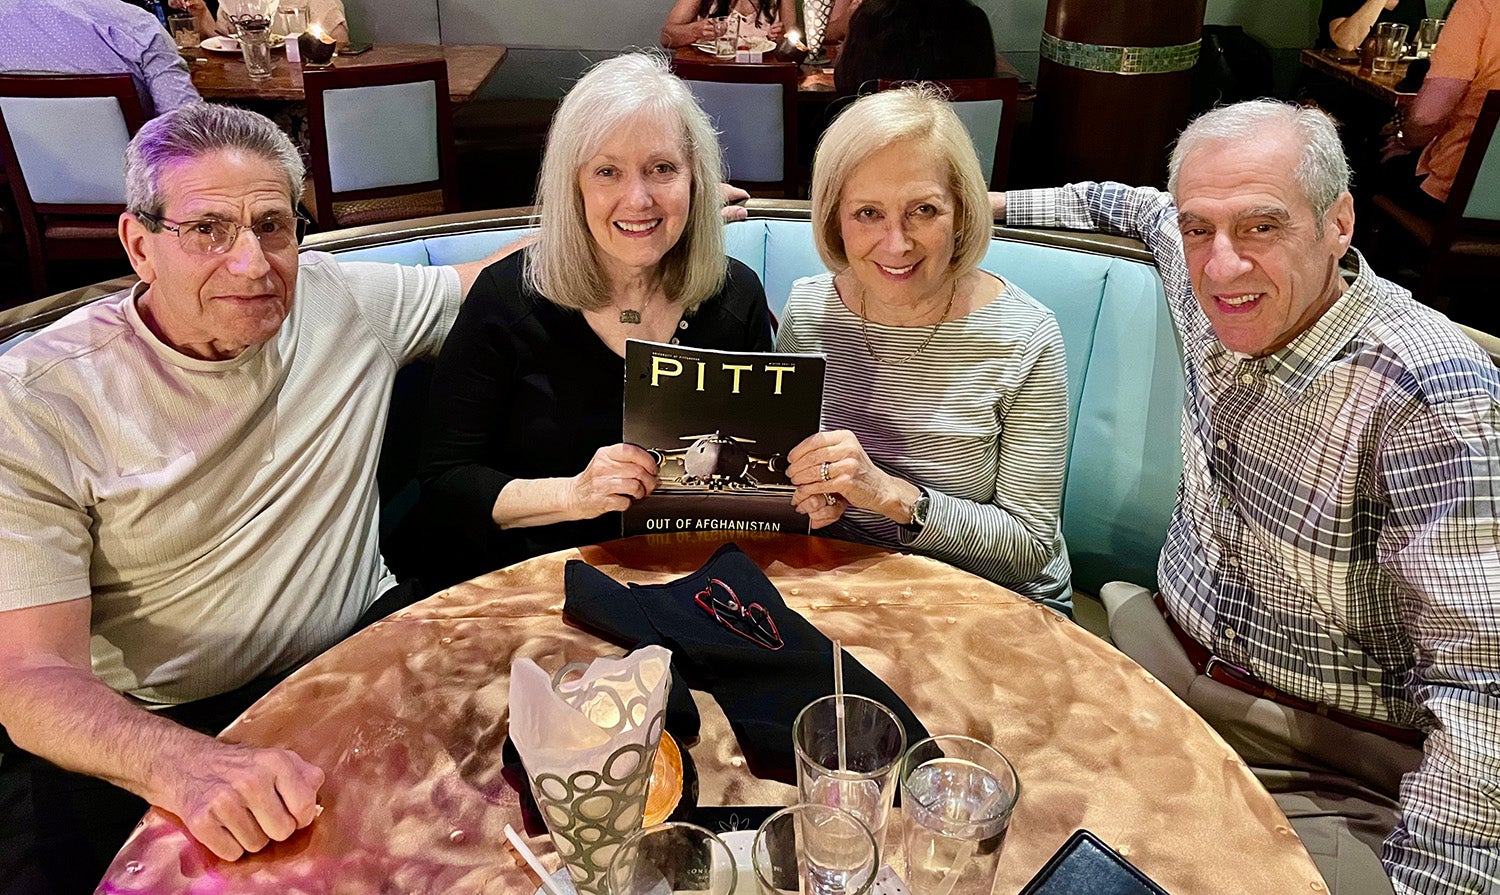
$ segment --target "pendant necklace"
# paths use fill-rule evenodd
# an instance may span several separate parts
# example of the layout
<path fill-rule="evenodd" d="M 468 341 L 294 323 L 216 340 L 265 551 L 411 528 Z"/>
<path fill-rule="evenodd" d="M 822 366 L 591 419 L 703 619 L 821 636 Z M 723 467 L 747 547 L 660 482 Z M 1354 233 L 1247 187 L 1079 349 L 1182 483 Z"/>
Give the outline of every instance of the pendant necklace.
<path fill-rule="evenodd" d="M 649 306 L 652 296 L 648 294 L 646 299 L 639 310 L 633 309 L 625 309 L 620 311 L 618 319 L 621 324 L 636 325 L 642 323 L 642 312 Z"/>
<path fill-rule="evenodd" d="M 875 350 L 869 334 L 866 312 L 865 289 L 861 287 L 859 313 L 861 328 L 868 353 L 878 363 L 884 365 L 899 365 L 904 364 L 918 357 L 930 344 L 951 311 L 955 300 L 958 281 L 956 277 L 950 295 L 950 296 L 941 316 L 918 347 L 909 354 L 898 358 L 882 358 Z"/>

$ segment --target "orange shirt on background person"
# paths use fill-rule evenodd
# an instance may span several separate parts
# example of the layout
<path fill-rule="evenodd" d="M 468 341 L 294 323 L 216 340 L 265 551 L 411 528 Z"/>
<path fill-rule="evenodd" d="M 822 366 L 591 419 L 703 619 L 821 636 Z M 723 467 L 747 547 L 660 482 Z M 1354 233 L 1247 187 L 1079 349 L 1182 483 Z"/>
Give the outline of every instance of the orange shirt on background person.
<path fill-rule="evenodd" d="M 1457 79 L 1470 82 L 1451 118 L 1451 124 L 1425 147 L 1415 169 L 1418 176 L 1427 175 L 1420 185 L 1423 190 L 1441 201 L 1446 201 L 1488 90 L 1500 88 L 1500 0 L 1460 0 L 1453 7 L 1432 55 L 1427 79 L 1444 78 Z"/>

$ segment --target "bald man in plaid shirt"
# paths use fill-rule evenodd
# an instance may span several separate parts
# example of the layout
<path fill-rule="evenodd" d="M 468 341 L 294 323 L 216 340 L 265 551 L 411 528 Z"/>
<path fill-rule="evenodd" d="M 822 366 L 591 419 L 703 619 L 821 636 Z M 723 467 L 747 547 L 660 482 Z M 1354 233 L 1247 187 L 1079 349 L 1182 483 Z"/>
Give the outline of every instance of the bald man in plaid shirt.
<path fill-rule="evenodd" d="M 1204 716 L 1247 760 L 1287 814 L 1335 893 L 1500 893 L 1500 376 L 1491 360 L 1441 316 L 1376 274 L 1350 243 L 1354 219 L 1348 168 L 1331 119 L 1315 110 L 1258 100 L 1214 110 L 1188 126 L 1171 157 L 1170 193 L 1105 183 L 1010 193 L 995 203 L 1009 225 L 1095 229 L 1140 238 L 1152 250 L 1182 343 L 1186 384 L 1182 486 L 1159 565 L 1160 595 L 1117 582 L 1103 589 L 1115 641 Z"/>

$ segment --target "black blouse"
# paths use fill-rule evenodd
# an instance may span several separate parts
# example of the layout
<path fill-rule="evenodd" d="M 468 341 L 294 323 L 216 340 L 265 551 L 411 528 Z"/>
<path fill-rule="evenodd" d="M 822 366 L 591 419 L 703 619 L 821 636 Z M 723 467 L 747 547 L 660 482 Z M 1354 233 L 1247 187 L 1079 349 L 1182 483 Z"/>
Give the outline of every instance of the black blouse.
<path fill-rule="evenodd" d="M 522 275 L 525 252 L 504 258 L 483 271 L 470 292 L 443 347 L 433 376 L 419 477 L 423 487 L 421 516 L 429 541 L 420 574 L 426 585 L 441 586 L 543 553 L 620 537 L 620 514 L 544 526 L 499 529 L 491 515 L 500 491 L 510 480 L 574 476 L 583 470 L 598 448 L 621 442 L 624 362 L 592 331 L 581 312 L 557 306 L 525 286 Z M 731 258 L 725 286 L 680 322 L 676 340 L 685 345 L 724 350 L 772 351 L 771 315 L 757 274 Z"/>

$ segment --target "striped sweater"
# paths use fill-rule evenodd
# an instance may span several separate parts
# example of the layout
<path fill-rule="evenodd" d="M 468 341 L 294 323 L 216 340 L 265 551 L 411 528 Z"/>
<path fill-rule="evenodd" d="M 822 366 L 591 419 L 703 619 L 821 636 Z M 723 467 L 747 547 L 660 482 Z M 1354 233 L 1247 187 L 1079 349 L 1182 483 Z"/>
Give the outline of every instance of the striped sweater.
<path fill-rule="evenodd" d="M 852 430 L 873 460 L 885 471 L 925 488 L 931 498 L 927 524 L 918 532 L 870 511 L 852 508 L 826 532 L 836 536 L 932 556 L 1067 612 L 1071 609 L 1070 567 L 1059 523 L 1067 445 L 1067 381 L 1063 340 L 1051 312 L 1009 281 L 994 302 L 943 325 L 919 356 L 903 365 L 877 364 L 866 347 L 858 316 L 844 306 L 828 273 L 795 281 L 777 337 L 777 351 L 822 353 L 828 356 L 822 428 Z M 931 332 L 930 327 L 897 327 L 868 323 L 869 338 L 882 358 L 909 356 Z"/>

